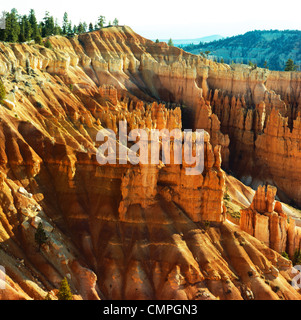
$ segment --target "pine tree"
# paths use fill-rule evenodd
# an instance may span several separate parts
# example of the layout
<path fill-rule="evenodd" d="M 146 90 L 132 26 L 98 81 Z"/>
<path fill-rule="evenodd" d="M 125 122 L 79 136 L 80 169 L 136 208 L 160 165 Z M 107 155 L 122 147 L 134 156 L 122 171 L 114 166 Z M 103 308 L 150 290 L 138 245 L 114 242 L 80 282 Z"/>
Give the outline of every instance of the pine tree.
<path fill-rule="evenodd" d="M 36 37 L 35 36 L 34 40 L 36 44 L 42 45 L 42 41 L 43 43 L 41 35 L 38 33 Z"/>
<path fill-rule="evenodd" d="M 103 28 L 105 23 L 105 17 L 103 16 L 99 16 L 97 25 L 98 25 L 99 28 Z"/>
<path fill-rule="evenodd" d="M 32 29 L 31 24 L 28 17 L 25 15 L 23 15 L 23 16 L 19 18 L 19 25 L 20 29 L 19 38 L 19 42 L 23 42 L 31 40 L 32 33 Z"/>
<path fill-rule="evenodd" d="M 42 36 L 45 37 L 49 36 L 54 34 L 54 26 L 55 28 L 54 20 L 53 16 L 50 16 L 48 10 L 45 14 L 45 17 L 43 19 Z"/>
<path fill-rule="evenodd" d="M 41 247 L 41 246 L 47 242 L 48 238 L 44 230 L 42 223 L 40 222 L 36 231 L 35 236 L 35 240 L 38 245 L 38 246 L 39 252 Z"/>
<path fill-rule="evenodd" d="M 65 276 L 61 282 L 58 294 L 58 300 L 72 300 L 72 295 L 70 287 L 68 281 L 66 277 Z"/>
<path fill-rule="evenodd" d="M 155 43 L 159 43 L 159 39 L 156 39 Z"/>
<path fill-rule="evenodd" d="M 65 12 L 63 18 L 62 32 L 65 36 L 67 33 L 69 21 L 68 20 L 68 16 L 67 12 Z"/>
<path fill-rule="evenodd" d="M 6 24 L 6 41 L 11 42 L 17 42 L 19 37 L 20 31 L 20 27 L 18 21 L 18 14 L 16 9 L 12 9 L 10 14 L 9 12 L 7 15 Z"/>
<path fill-rule="evenodd" d="M 291 59 L 288 59 L 285 65 L 285 67 L 284 71 L 296 71 L 298 66 L 293 63 L 295 62 Z"/>
<path fill-rule="evenodd" d="M 265 69 L 268 69 L 267 62 L 268 61 L 264 61 L 264 64 L 263 65 Z"/>
<path fill-rule="evenodd" d="M 40 22 L 41 33 L 42 37 L 45 37 L 49 35 L 47 31 L 49 31 L 46 28 L 46 21 L 48 18 L 49 13 L 47 12 L 46 11 L 45 18 L 44 16 L 43 21 Z"/>
<path fill-rule="evenodd" d="M 53 16 L 50 16 L 48 20 L 47 19 L 46 27 L 48 31 L 48 35 L 52 35 L 55 34 L 55 25 Z"/>
<path fill-rule="evenodd" d="M 94 28 L 92 23 L 89 23 L 89 32 L 95 31 L 94 30 Z"/>
<path fill-rule="evenodd" d="M 42 37 L 43 23 L 44 22 L 40 22 L 38 25 L 38 29 L 39 35 L 41 35 Z"/>
<path fill-rule="evenodd" d="M 117 18 L 115 18 L 113 22 L 114 27 L 115 26 L 118 26 L 119 24 L 119 22 Z"/>
<path fill-rule="evenodd" d="M 170 38 L 168 42 L 169 47 L 170 46 L 174 46 L 172 39 Z"/>
<path fill-rule="evenodd" d="M 36 39 L 36 37 L 40 35 L 40 32 L 39 32 L 37 20 L 35 15 L 35 11 L 32 9 L 31 8 L 28 18 L 28 22 L 29 20 L 32 30 L 32 38 L 35 39 Z"/>
<path fill-rule="evenodd" d="M 67 34 L 72 34 L 73 32 L 72 27 L 72 23 L 70 20 L 67 27 Z"/>
<path fill-rule="evenodd" d="M 44 46 L 47 48 L 52 49 L 52 45 L 49 39 L 48 38 L 45 42 Z"/>
<path fill-rule="evenodd" d="M 20 31 L 18 38 L 19 43 L 20 42 L 24 42 L 26 41 L 25 38 L 25 21 L 24 21 L 26 17 L 27 16 L 23 17 L 25 16 L 21 17 L 19 17 L 19 23 L 18 21 L 19 25 Z"/>
<path fill-rule="evenodd" d="M 77 28 L 77 30 L 79 34 L 84 32 L 84 27 L 82 22 L 80 22 Z"/>
<path fill-rule="evenodd" d="M 25 15 L 24 18 L 25 16 L 24 25 L 24 34 L 26 41 L 28 41 L 32 39 L 32 35 L 33 31 L 31 24 L 29 20 Z"/>
<path fill-rule="evenodd" d="M 59 27 L 58 19 L 55 19 L 54 29 L 53 31 L 54 35 L 60 35 L 62 34 L 62 30 L 60 26 Z"/>
<path fill-rule="evenodd" d="M 24 37 L 24 33 L 20 33 L 18 39 L 18 40 L 20 43 L 24 43 L 26 40 L 25 35 Z"/>

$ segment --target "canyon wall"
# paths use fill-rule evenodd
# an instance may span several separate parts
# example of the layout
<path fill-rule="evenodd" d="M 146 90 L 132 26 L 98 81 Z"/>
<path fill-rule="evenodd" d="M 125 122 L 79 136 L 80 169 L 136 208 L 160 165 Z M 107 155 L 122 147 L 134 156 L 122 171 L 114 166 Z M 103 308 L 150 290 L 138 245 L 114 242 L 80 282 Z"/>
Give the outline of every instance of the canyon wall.
<path fill-rule="evenodd" d="M 229 165 L 231 157 L 231 145 L 254 146 L 255 136 L 266 127 L 265 114 L 271 117 L 261 102 L 262 98 L 285 111 L 287 103 L 297 103 L 299 98 L 293 91 L 298 88 L 299 79 L 278 79 L 273 72 L 266 78 L 258 71 L 234 71 L 230 66 L 214 63 L 162 43 L 156 44 L 136 34 L 128 27 L 114 27 L 69 38 L 57 36 L 49 38 L 53 49 L 31 44 L 0 44 L 0 72 L 8 95 L 0 107 L 0 128 L 1 204 L 0 209 L 1 265 L 5 265 L 10 286 L 8 291 L 0 291 L 1 298 L 42 299 L 49 290 L 54 299 L 61 279 L 66 275 L 77 299 L 300 299 L 300 294 L 289 285 L 291 263 L 265 244 L 225 220 L 225 209 L 223 202 L 225 174 L 221 167 L 222 163 Z M 184 173 L 189 165 L 165 164 L 161 162 L 157 165 L 99 164 L 96 157 L 100 143 L 95 139 L 100 129 L 110 129 L 118 136 L 118 122 L 127 119 L 129 129 L 182 129 L 183 104 L 193 111 L 191 128 L 206 128 L 204 151 L 204 170 L 201 175 L 189 176 Z M 38 252 L 34 237 L 39 221 L 43 224 L 49 240 Z M 270 89 L 264 89 L 269 84 L 282 95 L 292 86 L 291 100 L 277 97 Z M 258 121 L 254 122 L 252 104 L 257 101 Z M 282 132 L 276 132 L 275 144 L 280 144 Z M 278 183 L 278 175 L 286 172 L 275 170 L 274 182 Z M 272 131 L 268 130 L 261 135 L 261 146 L 265 143 L 264 137 Z M 290 185 L 283 183 L 284 192 L 289 192 Z M 266 157 L 264 148 L 257 158 Z M 212 94 L 216 86 L 222 91 Z M 253 131 L 253 122 L 260 129 Z M 245 121 L 244 110 L 248 110 Z"/>
<path fill-rule="evenodd" d="M 299 171 L 293 172 L 292 164 L 300 159 L 298 129 L 298 115 L 300 111 L 301 91 L 301 72 L 278 72 L 236 64 L 232 65 L 218 64 L 201 57 L 187 53 L 177 47 L 170 47 L 165 43 L 156 44 L 136 34 L 128 27 L 116 28 L 103 28 L 98 32 L 82 34 L 69 39 L 57 36 L 49 38 L 54 50 L 31 45 L 19 44 L 1 44 L 2 58 L 0 62 L 0 74 L 4 75 L 12 71 L 16 81 L 22 79 L 22 69 L 38 78 L 38 72 L 48 71 L 49 76 L 59 77 L 66 86 L 72 86 L 74 92 L 82 95 L 96 93 L 101 85 L 111 85 L 121 92 L 125 91 L 146 101 L 159 100 L 184 106 L 190 109 L 192 113 L 186 124 L 189 129 L 202 128 L 210 131 L 213 146 L 221 145 L 224 168 L 228 169 L 230 156 L 231 169 L 245 182 L 256 188 L 261 183 L 267 182 L 276 186 L 282 199 L 300 205 L 301 201 L 299 188 L 295 188 L 299 182 Z M 287 118 L 280 131 L 276 133 L 277 137 L 271 137 L 272 131 L 267 126 L 275 126 L 271 122 L 276 121 L 274 113 L 272 120 L 268 120 L 273 109 L 280 113 L 281 117 Z M 90 111 L 95 108 L 96 102 L 85 98 Z M 14 100 L 15 90 L 11 87 L 10 100 Z M 278 161 L 279 156 L 288 161 L 288 166 L 284 160 Z M 290 137 L 287 131 L 294 131 Z M 270 139 L 274 141 L 270 144 L 266 144 Z M 290 178 L 291 183 L 288 183 L 286 176 Z"/>

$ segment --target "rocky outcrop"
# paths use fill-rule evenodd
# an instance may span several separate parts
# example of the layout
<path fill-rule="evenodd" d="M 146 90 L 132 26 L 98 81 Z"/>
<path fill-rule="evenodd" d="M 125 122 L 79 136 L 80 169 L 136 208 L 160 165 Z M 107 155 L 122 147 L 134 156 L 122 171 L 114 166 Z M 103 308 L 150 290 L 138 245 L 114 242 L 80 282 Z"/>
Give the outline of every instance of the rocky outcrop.
<path fill-rule="evenodd" d="M 204 149 L 204 170 L 202 175 L 187 175 L 186 170 L 188 166 L 184 163 L 183 165 L 166 165 L 159 173 L 159 185 L 161 186 L 160 191 L 164 198 L 174 202 L 183 208 L 192 221 L 199 222 L 204 220 L 209 221 L 220 222 L 224 221 L 223 197 L 223 192 L 225 180 L 224 173 L 221 169 L 221 158 L 220 149 L 217 145 L 214 150 L 209 142 L 209 136 L 207 133 L 204 140 L 205 144 Z M 171 153 L 174 151 L 171 148 Z"/>
<path fill-rule="evenodd" d="M 268 185 L 267 187 L 263 186 L 259 186 L 256 192 L 251 205 L 249 208 L 241 210 L 241 214 L 240 225 L 241 229 L 252 235 L 274 250 L 280 253 L 287 252 L 292 259 L 295 252 L 300 247 L 300 228 L 295 224 L 295 220 L 284 213 L 281 203 L 275 200 L 277 189 L 274 187 Z"/>
<path fill-rule="evenodd" d="M 299 114 L 295 121 L 294 119 L 292 129 L 289 128 L 288 123 L 288 119 L 283 117 L 277 110 L 273 109 L 268 118 L 263 134 L 259 135 L 255 143 L 256 151 L 256 156 L 258 159 L 258 166 L 267 167 L 269 171 L 268 173 L 272 178 L 274 182 L 284 194 L 283 198 L 292 199 L 293 203 L 300 203 L 300 183 L 299 179 L 301 172 L 300 173 L 301 164 L 300 141 L 301 119 Z"/>
<path fill-rule="evenodd" d="M 256 189 L 259 184 L 266 183 L 273 184 L 278 188 L 279 196 L 282 201 L 300 204 L 299 188 L 297 186 L 299 182 L 299 146 L 300 140 L 298 135 L 300 118 L 299 113 L 296 113 L 298 108 L 293 107 L 294 104 L 287 105 L 281 98 L 272 91 L 270 95 L 266 92 L 264 97 L 261 102 L 256 103 L 254 108 L 250 108 L 250 105 L 246 101 L 248 96 L 243 96 L 237 99 L 234 95 L 231 99 L 228 95 L 224 95 L 220 90 L 215 90 L 211 100 L 212 108 L 213 112 L 217 115 L 221 122 L 221 131 L 228 134 L 231 142 L 229 146 L 230 154 L 230 167 L 242 181 Z"/>
<path fill-rule="evenodd" d="M 196 111 L 196 128 L 200 128 L 206 130 L 210 134 L 211 142 L 213 146 L 221 146 L 221 152 L 223 167 L 228 169 L 229 163 L 229 148 L 230 140 L 228 135 L 222 134 L 220 126 L 220 121 L 216 114 L 212 113 L 212 109 L 208 101 L 207 103 L 201 98 L 200 106 Z"/>

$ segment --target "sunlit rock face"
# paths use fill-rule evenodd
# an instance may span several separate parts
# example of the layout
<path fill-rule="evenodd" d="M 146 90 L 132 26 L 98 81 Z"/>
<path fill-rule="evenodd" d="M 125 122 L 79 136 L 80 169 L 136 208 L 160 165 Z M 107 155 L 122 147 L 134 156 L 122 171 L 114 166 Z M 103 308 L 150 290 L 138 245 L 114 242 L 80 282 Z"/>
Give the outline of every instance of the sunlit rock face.
<path fill-rule="evenodd" d="M 259 239 L 276 251 L 280 253 L 286 251 L 287 245 L 287 234 L 289 227 L 287 216 L 282 209 L 281 203 L 275 201 L 277 189 L 271 186 L 265 187 L 259 186 L 256 192 L 250 208 L 241 211 L 240 228 Z"/>
<path fill-rule="evenodd" d="M 229 159 L 230 169 L 235 172 L 241 180 L 256 189 L 258 185 L 267 183 L 275 185 L 278 189 L 278 195 L 282 201 L 300 205 L 301 201 L 299 184 L 300 170 L 300 121 L 300 73 L 282 72 L 273 72 L 261 69 L 251 70 L 245 66 L 233 66 L 232 75 L 241 74 L 235 82 L 238 86 L 231 89 L 226 87 L 219 81 L 214 83 L 210 97 L 212 112 L 216 114 L 221 124 L 221 131 L 230 136 L 230 155 Z"/>
<path fill-rule="evenodd" d="M 252 173 L 255 158 L 266 163 L 268 170 L 273 170 L 275 184 L 280 184 L 284 192 L 289 192 L 291 187 L 284 178 L 290 167 L 281 169 L 278 159 L 263 146 L 272 140 L 271 148 L 293 140 L 291 147 L 297 150 L 299 120 L 292 111 L 289 119 L 294 119 L 295 132 L 289 133 L 281 119 L 299 105 L 296 90 L 300 81 L 284 74 L 245 70 L 233 70 L 227 65 L 217 64 L 163 43 L 157 44 L 138 35 L 127 27 L 113 27 L 80 35 L 70 39 L 58 36 L 50 38 L 53 50 L 36 45 L 0 43 L 0 73 L 8 95 L 0 108 L 0 264 L 4 266 L 7 274 L 7 290 L 0 292 L 0 299 L 43 299 L 49 291 L 54 299 L 61 280 L 66 276 L 70 284 L 75 299 L 300 299 L 300 294 L 289 285 L 291 263 L 279 254 L 284 240 L 275 233 L 264 234 L 262 226 L 255 233 L 226 221 L 223 199 L 225 186 L 225 172 L 221 169 L 230 165 L 232 144 L 238 148 L 233 154 L 234 163 L 238 163 L 240 150 L 249 150 L 250 163 L 239 165 Z M 96 136 L 100 129 L 111 129 L 119 137 L 119 121 L 127 121 L 129 131 L 135 129 L 205 129 L 204 142 L 204 169 L 201 175 L 190 176 L 186 174 L 187 165 L 158 163 L 146 165 L 116 164 L 100 165 L 96 156 L 99 145 Z M 40 221 L 49 239 L 39 252 L 34 237 Z M 287 240 L 296 243 L 295 229 L 291 225 Z M 277 216 L 270 225 L 276 230 L 279 225 Z M 277 135 L 273 130 L 272 118 L 277 119 Z M 292 183 L 299 180 L 297 174 L 290 176 Z M 281 158 L 288 150 L 284 147 L 279 152 Z M 290 194 L 297 202 L 299 195 Z"/>

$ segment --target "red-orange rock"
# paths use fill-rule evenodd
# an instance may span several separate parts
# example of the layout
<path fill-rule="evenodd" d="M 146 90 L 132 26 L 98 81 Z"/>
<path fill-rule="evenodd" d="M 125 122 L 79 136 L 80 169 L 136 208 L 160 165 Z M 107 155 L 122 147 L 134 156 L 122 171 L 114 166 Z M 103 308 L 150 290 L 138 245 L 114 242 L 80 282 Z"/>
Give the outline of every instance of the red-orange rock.
<path fill-rule="evenodd" d="M 285 241 L 283 231 L 287 226 L 279 204 L 274 203 L 272 188 L 263 200 L 258 196 L 258 206 L 269 215 L 263 216 L 256 211 L 254 234 L 249 235 L 225 220 L 225 207 L 222 200 L 226 176 L 221 167 L 222 159 L 228 159 L 229 145 L 228 132 L 240 150 L 248 150 L 260 131 L 253 132 L 253 122 L 259 130 L 265 130 L 264 105 L 258 106 L 258 118 L 248 109 L 249 103 L 259 104 L 264 100 L 267 116 L 273 117 L 272 108 L 276 106 L 284 112 L 283 100 L 264 86 L 264 80 L 281 93 L 299 81 L 298 76 L 293 79 L 272 73 L 268 76 L 260 71 L 238 70 L 189 54 L 178 48 L 152 42 L 136 34 L 128 27 L 113 27 L 67 39 L 61 36 L 49 37 L 54 50 L 35 45 L 1 43 L 0 70 L 10 100 L 14 106 L 8 103 L 0 109 L 0 239 L 1 243 L 0 260 L 7 270 L 9 289 L 0 296 L 5 299 L 43 299 L 49 291 L 53 297 L 63 277 L 67 276 L 74 299 L 300 299 L 300 294 L 289 285 L 291 263 L 255 237 L 260 237 L 278 250 L 282 248 Z M 118 120 L 127 120 L 129 128 L 166 129 L 182 128 L 183 105 L 192 109 L 194 117 L 199 111 L 203 116 L 195 120 L 209 132 L 205 134 L 204 172 L 200 175 L 188 176 L 184 173 L 189 164 L 130 165 L 110 164 L 100 166 L 96 159 L 97 146 L 96 135 L 101 128 L 111 129 L 118 134 Z M 49 239 L 38 252 L 35 237 L 37 222 L 41 222 Z M 300 230 L 289 225 L 287 241 L 295 246 Z M 268 217 L 273 234 L 264 233 L 267 221 Z M 214 87 L 222 89 L 213 96 L 211 91 Z M 252 216 L 247 222 L 254 230 Z M 267 132 L 275 134 L 275 130 L 269 126 Z M 281 130 L 279 138 L 287 131 Z M 294 134 L 297 142 L 298 129 Z"/>
<path fill-rule="evenodd" d="M 290 257 L 295 248 L 293 237 L 294 228 L 295 224 L 293 219 L 289 219 L 282 209 L 281 203 L 275 200 L 277 190 L 275 187 L 267 186 L 259 186 L 256 192 L 251 205 L 250 208 L 241 210 L 241 214 L 240 225 L 241 229 L 247 232 L 263 242 L 277 252 L 281 253 L 289 249 Z"/>

